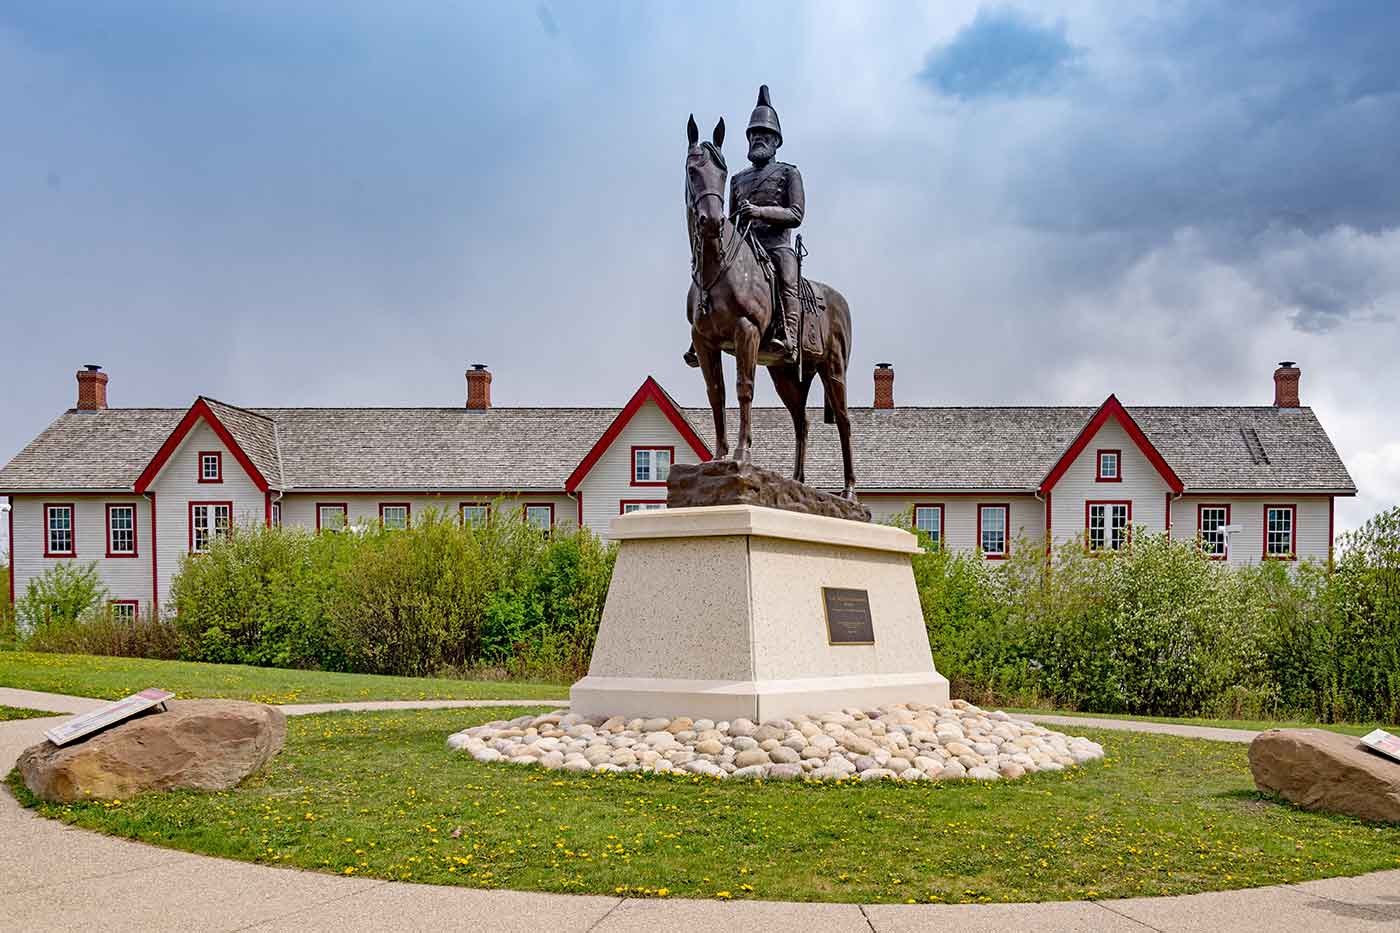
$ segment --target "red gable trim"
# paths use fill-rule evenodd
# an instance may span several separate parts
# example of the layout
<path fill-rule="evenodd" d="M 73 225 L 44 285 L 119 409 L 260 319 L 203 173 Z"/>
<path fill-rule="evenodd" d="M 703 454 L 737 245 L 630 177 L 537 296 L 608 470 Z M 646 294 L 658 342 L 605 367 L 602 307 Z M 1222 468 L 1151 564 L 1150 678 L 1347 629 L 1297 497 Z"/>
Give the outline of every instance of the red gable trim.
<path fill-rule="evenodd" d="M 656 404 L 697 456 L 703 460 L 710 460 L 712 455 L 702 440 L 653 377 L 648 376 L 621 412 L 573 471 L 565 482 L 565 490 L 574 493 L 588 473 L 645 403 L 650 401 Z"/>
<path fill-rule="evenodd" d="M 1185 485 L 1144 434 L 1114 395 L 1110 395 L 1095 413 L 1067 450 L 1055 464 L 1040 485 L 1039 492 L 1044 495 L 1049 492 L 1088 445 L 1092 439 L 1110 418 L 1116 419 L 1138 448 L 1155 468 L 1173 492 L 1182 493 Z"/>
<path fill-rule="evenodd" d="M 201 397 L 194 404 L 164 443 L 136 481 L 134 489 L 138 493 L 145 493 L 157 475 L 188 434 L 201 419 L 206 422 L 230 451 L 260 491 L 266 493 L 271 486 Z"/>

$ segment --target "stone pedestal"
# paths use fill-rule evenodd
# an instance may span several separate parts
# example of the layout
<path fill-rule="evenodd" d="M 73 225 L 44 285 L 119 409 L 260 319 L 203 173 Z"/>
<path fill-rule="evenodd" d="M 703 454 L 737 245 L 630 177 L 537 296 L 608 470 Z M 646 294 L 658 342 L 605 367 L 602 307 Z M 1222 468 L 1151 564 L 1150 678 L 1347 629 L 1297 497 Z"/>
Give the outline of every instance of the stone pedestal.
<path fill-rule="evenodd" d="M 896 528 L 746 505 L 637 512 L 614 519 L 610 533 L 621 545 L 588 675 L 571 687 L 572 710 L 580 714 L 765 720 L 850 706 L 867 707 L 896 702 L 947 703 L 949 682 L 935 671 L 914 583 L 909 555 L 919 552 L 915 537 Z M 862 590 L 868 594 L 873 644 L 831 644 L 822 588 Z"/>

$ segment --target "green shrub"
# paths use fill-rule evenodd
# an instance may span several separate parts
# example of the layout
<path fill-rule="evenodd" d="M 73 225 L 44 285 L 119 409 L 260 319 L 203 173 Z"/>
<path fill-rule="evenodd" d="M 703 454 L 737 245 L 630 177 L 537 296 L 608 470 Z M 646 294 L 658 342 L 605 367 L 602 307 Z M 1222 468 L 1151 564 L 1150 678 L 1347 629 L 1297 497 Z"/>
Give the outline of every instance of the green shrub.
<path fill-rule="evenodd" d="M 82 615 L 105 601 L 107 590 L 101 582 L 95 561 L 82 564 L 72 561 L 60 561 L 51 565 L 40 575 L 30 580 L 16 607 L 16 624 L 22 638 L 26 638 L 50 625 L 70 625 L 76 622 Z"/>
<path fill-rule="evenodd" d="M 15 606 L 10 598 L 10 577 L 11 569 L 7 560 L 0 560 L 0 650 L 12 649 L 17 646 L 18 634 L 16 626 Z"/>
<path fill-rule="evenodd" d="M 175 659 L 181 656 L 180 634 L 171 622 L 144 610 L 138 613 L 136 621 L 115 618 L 109 605 L 102 605 L 88 610 L 76 620 L 69 622 L 54 622 L 37 629 L 24 643 L 25 650 L 34 651 L 164 659 Z"/>

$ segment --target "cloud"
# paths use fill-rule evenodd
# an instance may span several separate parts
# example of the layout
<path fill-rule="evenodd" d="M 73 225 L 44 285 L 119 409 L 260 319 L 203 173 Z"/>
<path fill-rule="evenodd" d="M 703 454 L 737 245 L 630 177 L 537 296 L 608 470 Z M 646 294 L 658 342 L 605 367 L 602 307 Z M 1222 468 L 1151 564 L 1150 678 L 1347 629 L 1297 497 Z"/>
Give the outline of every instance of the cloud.
<path fill-rule="evenodd" d="M 952 41 L 933 50 L 918 78 L 940 93 L 964 100 L 986 97 L 1019 97 L 1049 93 L 1067 76 L 1078 52 L 1066 39 L 1065 23 L 1043 27 L 1013 9 L 980 10 L 973 21 L 958 32 Z"/>

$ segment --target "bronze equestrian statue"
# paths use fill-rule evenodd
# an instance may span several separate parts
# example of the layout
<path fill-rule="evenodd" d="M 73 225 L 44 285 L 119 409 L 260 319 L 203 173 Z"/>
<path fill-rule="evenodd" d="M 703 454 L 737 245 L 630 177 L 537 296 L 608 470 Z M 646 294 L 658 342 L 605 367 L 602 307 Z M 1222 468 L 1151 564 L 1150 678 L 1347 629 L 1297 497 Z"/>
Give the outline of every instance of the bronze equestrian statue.
<path fill-rule="evenodd" d="M 711 141 L 701 143 L 693 116 L 689 119 L 686 171 L 687 218 L 692 250 L 692 283 L 686 300 L 694 358 L 704 377 L 715 423 L 715 459 L 730 458 L 725 419 L 725 395 L 720 353 L 727 350 L 736 357 L 740 422 L 732 460 L 749 462 L 751 447 L 751 409 L 757 364 L 766 365 L 777 392 L 793 418 L 796 442 L 793 478 L 804 482 L 807 430 L 806 402 L 814 376 L 822 377 L 825 422 L 837 424 L 843 455 L 845 498 L 855 500 L 855 480 L 846 393 L 846 375 L 851 345 L 851 326 L 848 302 L 837 290 L 820 282 L 800 280 L 800 259 L 789 243 L 790 230 L 802 222 L 806 201 L 797 167 L 773 159 L 782 141 L 780 125 L 764 85 L 748 129 L 750 167 L 734 177 L 728 213 L 723 209 L 727 168 L 721 151 L 725 132 L 723 118 L 716 124 Z"/>

